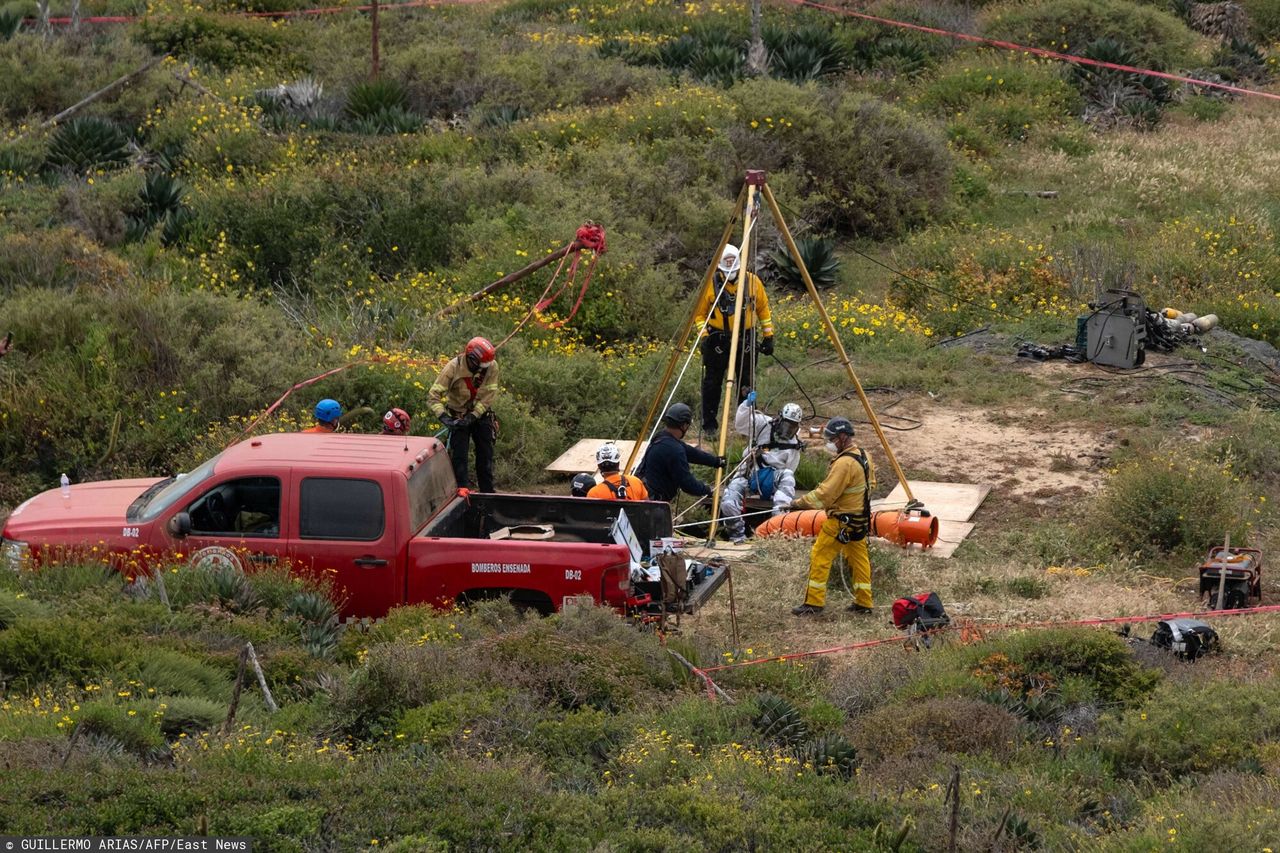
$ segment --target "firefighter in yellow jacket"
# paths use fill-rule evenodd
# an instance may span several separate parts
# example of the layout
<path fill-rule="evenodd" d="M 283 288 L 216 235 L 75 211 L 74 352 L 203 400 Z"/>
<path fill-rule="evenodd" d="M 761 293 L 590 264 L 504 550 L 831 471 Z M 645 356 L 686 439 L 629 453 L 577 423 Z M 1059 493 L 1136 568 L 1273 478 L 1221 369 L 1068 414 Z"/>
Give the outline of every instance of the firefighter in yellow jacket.
<path fill-rule="evenodd" d="M 469 340 L 462 354 L 448 362 L 427 393 L 431 410 L 449 431 L 449 449 L 458 487 L 468 487 L 468 453 L 471 442 L 475 445 L 476 469 L 479 492 L 494 493 L 494 450 L 498 427 L 492 408 L 499 388 L 495 346 L 482 336 Z"/>
<path fill-rule="evenodd" d="M 701 345 L 704 371 L 701 388 L 702 428 L 706 433 L 718 429 L 718 418 L 723 386 L 728 366 L 733 319 L 741 261 L 738 248 L 727 244 L 712 280 L 702 293 L 695 310 L 695 322 L 699 329 L 706 323 L 706 332 Z M 755 348 L 757 326 L 760 333 L 758 344 L 760 354 L 770 355 L 774 347 L 774 331 L 767 294 L 759 278 L 748 272 L 746 278 L 748 288 L 744 296 L 743 317 L 736 384 L 740 391 L 738 403 L 754 385 Z"/>
<path fill-rule="evenodd" d="M 870 490 L 874 483 L 874 474 L 871 462 L 866 453 L 854 444 L 854 427 L 846 417 L 835 417 L 829 421 L 823 431 L 828 452 L 835 456 L 826 477 L 818 487 L 792 503 L 792 509 L 825 509 L 829 516 L 821 528 L 811 551 L 806 601 L 792 610 L 793 615 L 806 616 L 820 614 L 825 606 L 828 579 L 834 559 L 841 553 L 853 572 L 854 602 L 846 608 L 851 612 L 865 614 L 872 612 L 871 571 L 866 540 L 870 529 Z"/>

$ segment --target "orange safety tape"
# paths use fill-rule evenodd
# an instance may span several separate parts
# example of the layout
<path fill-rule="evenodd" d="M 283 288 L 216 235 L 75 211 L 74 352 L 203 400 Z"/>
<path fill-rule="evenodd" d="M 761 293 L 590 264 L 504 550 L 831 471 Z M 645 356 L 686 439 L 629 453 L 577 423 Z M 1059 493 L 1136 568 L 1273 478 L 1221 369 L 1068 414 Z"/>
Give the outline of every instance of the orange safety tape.
<path fill-rule="evenodd" d="M 1273 100 L 1280 100 L 1280 94 L 1241 87 L 1138 67 L 1098 60 L 976 35 L 916 24 L 864 13 L 845 8 L 807 0 L 782 0 L 796 6 L 816 9 L 897 28 L 906 29 L 963 41 L 1011 50 L 1074 64 L 1120 71 Z"/>
<path fill-rule="evenodd" d="M 1280 612 L 1280 604 L 1227 610 L 1191 611 L 1165 614 L 1106 617 L 1069 620 L 1049 620 L 1032 622 L 979 625 L 983 630 L 1014 630 L 1040 628 L 1096 626 L 1112 624 L 1158 622 L 1172 619 L 1232 617 Z M 909 641 L 908 637 L 899 635 L 827 648 L 800 652 L 706 667 L 700 671 L 704 676 L 708 673 L 767 663 L 773 663 L 858 650 Z M 942 633 L 943 629 L 932 633 Z"/>

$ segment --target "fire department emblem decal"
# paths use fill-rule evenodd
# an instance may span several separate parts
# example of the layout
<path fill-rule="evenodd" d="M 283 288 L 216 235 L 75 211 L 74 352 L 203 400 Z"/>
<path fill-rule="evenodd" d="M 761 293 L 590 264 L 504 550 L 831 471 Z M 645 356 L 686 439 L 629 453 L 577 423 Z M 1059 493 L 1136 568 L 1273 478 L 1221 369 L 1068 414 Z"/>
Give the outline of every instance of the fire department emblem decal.
<path fill-rule="evenodd" d="M 228 548 L 221 546 L 209 546 L 192 553 L 190 560 L 190 566 L 194 569 L 212 569 L 228 567 L 241 568 L 240 560 L 234 552 Z"/>

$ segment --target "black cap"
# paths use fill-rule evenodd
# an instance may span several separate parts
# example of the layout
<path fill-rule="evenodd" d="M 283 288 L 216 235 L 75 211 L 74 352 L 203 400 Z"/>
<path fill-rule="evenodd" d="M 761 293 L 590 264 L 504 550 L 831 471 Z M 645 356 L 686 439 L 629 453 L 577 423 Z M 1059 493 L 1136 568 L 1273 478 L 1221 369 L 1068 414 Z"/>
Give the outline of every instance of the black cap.
<path fill-rule="evenodd" d="M 690 407 L 684 403 L 675 403 L 667 409 L 662 418 L 663 422 L 673 425 L 682 426 L 691 424 L 693 419 L 693 413 Z"/>
<path fill-rule="evenodd" d="M 844 417 L 834 417 L 828 421 L 823 430 L 823 434 L 828 438 L 833 438 L 837 435 L 843 435 L 854 436 L 854 427 L 851 421 Z"/>

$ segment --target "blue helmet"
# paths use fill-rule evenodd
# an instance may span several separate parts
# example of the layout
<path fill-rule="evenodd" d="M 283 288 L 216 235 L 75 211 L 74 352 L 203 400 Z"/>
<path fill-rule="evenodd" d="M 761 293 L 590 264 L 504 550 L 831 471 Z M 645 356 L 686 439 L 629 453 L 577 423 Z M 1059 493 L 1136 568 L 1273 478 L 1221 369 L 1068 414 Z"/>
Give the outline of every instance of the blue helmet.
<path fill-rule="evenodd" d="M 342 407 L 336 400 L 326 398 L 317 403 L 314 410 L 314 415 L 317 421 L 327 424 L 337 421 L 341 416 L 343 412 Z"/>

